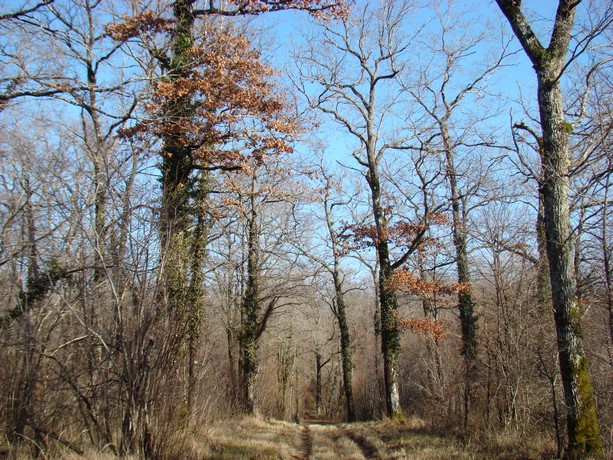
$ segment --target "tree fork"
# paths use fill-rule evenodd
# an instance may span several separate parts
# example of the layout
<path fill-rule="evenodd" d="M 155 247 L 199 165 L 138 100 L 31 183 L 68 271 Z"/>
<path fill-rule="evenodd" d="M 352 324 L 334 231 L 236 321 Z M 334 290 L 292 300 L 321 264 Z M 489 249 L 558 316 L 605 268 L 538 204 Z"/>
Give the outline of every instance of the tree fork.
<path fill-rule="evenodd" d="M 576 9 L 580 2 L 568 0 L 559 0 L 550 43 L 546 49 L 542 46 L 521 10 L 520 3 L 510 0 L 496 0 L 499 7 L 508 20 L 515 34 L 534 66 L 538 83 L 538 98 L 543 144 L 541 159 L 543 176 L 541 187 L 547 253 L 561 374 L 567 411 L 568 441 L 567 451 L 569 458 L 601 457 L 603 453 L 593 392 L 583 342 L 581 326 L 581 307 L 577 298 L 577 283 L 575 269 L 573 232 L 570 220 L 570 208 L 569 197 L 571 156 L 568 149 L 569 125 L 565 120 L 560 79 L 566 67 L 566 60 L 573 31 Z"/>

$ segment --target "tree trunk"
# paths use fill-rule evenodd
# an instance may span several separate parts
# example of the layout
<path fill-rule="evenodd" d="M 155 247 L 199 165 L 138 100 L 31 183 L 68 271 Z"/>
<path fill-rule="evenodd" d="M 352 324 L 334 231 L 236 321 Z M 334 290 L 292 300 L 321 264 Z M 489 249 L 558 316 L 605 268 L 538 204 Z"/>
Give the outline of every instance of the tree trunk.
<path fill-rule="evenodd" d="M 315 405 L 316 415 L 320 417 L 322 410 L 322 370 L 323 366 L 322 361 L 322 357 L 319 350 L 315 352 L 316 358 L 316 378 Z"/>
<path fill-rule="evenodd" d="M 107 142 L 103 134 L 99 111 L 97 72 L 97 63 L 95 62 L 94 51 L 97 38 L 91 6 L 86 7 L 88 19 L 88 30 L 85 42 L 87 49 L 86 53 L 87 81 L 87 95 L 86 100 L 82 101 L 84 111 L 82 116 L 89 115 L 93 135 L 90 139 L 89 131 L 85 117 L 82 121 L 84 137 L 87 149 L 92 156 L 93 170 L 94 200 L 94 235 L 97 252 L 97 265 L 94 271 L 95 280 L 100 280 L 104 275 L 104 268 L 105 262 L 103 258 L 107 251 L 107 207 L 109 183 L 106 170 Z"/>
<path fill-rule="evenodd" d="M 186 295 L 187 277 L 189 262 L 187 255 L 187 233 L 190 218 L 189 205 L 189 197 L 192 168 L 190 157 L 190 148 L 169 133 L 164 139 L 161 167 L 162 179 L 162 213 L 160 225 L 162 248 L 163 254 L 168 257 L 165 281 L 170 307 L 178 307 Z M 168 67 L 164 69 L 171 80 L 186 76 L 191 67 L 191 59 L 190 51 L 193 44 L 193 30 L 194 20 L 191 0 L 179 0 L 174 3 L 173 10 L 176 23 L 171 46 L 172 52 Z M 176 97 L 164 107 L 164 112 L 176 119 L 190 118 L 190 101 L 188 97 Z"/>
<path fill-rule="evenodd" d="M 242 411 L 247 414 L 253 414 L 255 407 L 255 399 L 254 388 L 257 371 L 257 366 L 256 355 L 257 351 L 256 332 L 255 330 L 257 317 L 256 312 L 256 304 L 251 296 L 249 285 L 247 289 L 246 297 L 243 303 L 243 324 L 241 334 L 239 341 L 239 363 Z"/>
<path fill-rule="evenodd" d="M 344 389 L 348 422 L 352 422 L 356 421 L 355 407 L 352 388 L 352 369 L 353 365 L 349 330 L 347 322 L 346 311 L 342 289 L 337 274 L 334 278 L 336 293 L 336 311 L 339 328 L 342 360 L 343 385 Z"/>
<path fill-rule="evenodd" d="M 437 400 L 442 401 L 444 392 L 445 391 L 443 377 L 441 352 L 440 349 L 440 343 L 438 339 L 435 338 L 431 340 L 428 340 L 426 345 L 428 354 L 431 359 L 431 364 L 428 368 L 429 391 Z M 425 317 L 430 318 L 434 320 L 438 320 L 438 313 L 436 308 L 429 299 L 424 298 L 422 301 L 422 306 Z M 425 271 L 421 265 L 420 267 L 420 275 L 423 280 L 426 280 Z"/>
<path fill-rule="evenodd" d="M 192 164 L 192 148 L 179 137 L 168 133 L 163 136 L 163 146 L 161 154 L 161 166 L 162 200 L 160 224 L 161 257 L 162 263 L 161 278 L 163 298 L 166 305 L 169 321 L 177 325 L 180 338 L 172 352 L 178 355 L 174 361 L 188 376 L 183 388 L 184 408 L 179 412 L 187 425 L 193 403 L 195 388 L 195 374 L 194 363 L 203 309 L 202 274 L 206 228 L 202 206 L 206 196 L 206 177 L 195 176 Z M 192 53 L 194 20 L 193 11 L 193 0 L 178 0 L 173 3 L 174 28 L 172 32 L 170 58 L 161 64 L 170 81 L 186 77 L 194 66 Z M 166 102 L 162 108 L 163 115 L 178 123 L 193 117 L 193 105 L 190 96 L 180 96 Z"/>
<path fill-rule="evenodd" d="M 535 69 L 538 82 L 538 100 L 543 143 L 541 155 L 542 175 L 541 189 L 543 200 L 544 221 L 551 290 L 557 336 L 558 352 L 567 413 L 568 439 L 568 454 L 570 458 L 584 458 L 590 456 L 602 456 L 602 446 L 599 436 L 599 427 L 581 329 L 581 307 L 577 298 L 577 285 L 574 256 L 574 239 L 570 218 L 569 195 L 571 158 L 568 148 L 568 137 L 573 127 L 565 120 L 560 80 L 564 72 L 573 30 L 576 8 L 579 3 L 572 0 L 559 0 L 550 43 L 546 49 L 542 46 L 521 10 L 520 3 L 512 0 L 495 0 L 508 20 Z"/>
<path fill-rule="evenodd" d="M 581 307 L 576 297 L 577 282 L 575 274 L 574 245 L 570 216 L 569 195 L 569 162 L 567 123 L 564 119 L 561 89 L 558 81 L 553 82 L 539 75 L 539 88 L 538 93 L 544 148 L 542 158 L 544 175 L 543 184 L 544 218 L 552 297 L 556 327 L 560 367 L 567 409 L 567 421 L 569 441 L 568 450 L 570 458 L 582 458 L 587 454 L 598 454 L 602 452 L 596 409 L 584 347 L 581 326 Z"/>
<path fill-rule="evenodd" d="M 442 135 L 446 159 L 446 173 L 450 188 L 453 224 L 453 242 L 456 255 L 457 281 L 468 288 L 461 290 L 458 294 L 458 301 L 462 338 L 462 347 L 461 352 L 464 358 L 465 368 L 464 411 L 464 426 L 467 427 L 469 413 L 472 397 L 472 388 L 477 379 L 477 340 L 476 336 L 477 322 L 477 317 L 474 312 L 475 307 L 470 288 L 471 281 L 468 258 L 466 225 L 460 193 L 457 181 L 457 176 L 454 153 L 445 119 L 439 122 Z"/>
<path fill-rule="evenodd" d="M 338 246 L 338 236 L 335 231 L 331 213 L 332 210 L 326 194 L 324 201 L 326 221 L 331 242 L 333 259 L 333 264 L 331 272 L 333 278 L 335 290 L 335 300 L 336 308 L 334 312 L 339 326 L 340 342 L 342 361 L 343 384 L 345 396 L 347 416 L 347 421 L 352 422 L 356 421 L 355 407 L 352 386 L 352 374 L 353 364 L 349 328 L 347 322 L 347 314 L 342 283 L 340 264 L 340 252 Z"/>
<path fill-rule="evenodd" d="M 191 245 L 191 259 L 190 280 L 187 303 L 187 328 L 188 366 L 188 384 L 186 400 L 187 404 L 187 415 L 190 416 L 193 408 L 197 376 L 195 368 L 205 306 L 203 287 L 204 279 L 203 268 L 208 231 L 205 213 L 203 206 L 196 206 L 196 226 Z M 207 185 L 205 178 L 201 178 L 196 200 L 200 203 L 206 203 Z"/>
<path fill-rule="evenodd" d="M 551 294 L 550 277 L 547 256 L 547 239 L 545 229 L 545 222 L 543 198 L 541 189 L 539 191 L 539 202 L 536 227 L 536 231 L 539 257 L 537 264 L 537 298 L 539 303 L 544 304 L 551 304 Z"/>
<path fill-rule="evenodd" d="M 257 180 L 254 173 L 249 199 L 249 206 L 247 220 L 247 273 L 246 288 L 242 305 L 241 317 L 242 327 L 239 343 L 240 349 L 239 353 L 241 378 L 241 394 L 243 409 L 247 414 L 253 414 L 255 407 L 254 385 L 257 372 L 257 347 L 259 323 L 258 318 L 260 310 L 259 287 L 259 232 L 255 185 Z"/>
<path fill-rule="evenodd" d="M 607 240 L 605 235 L 606 229 L 603 228 L 603 237 L 602 246 L 604 262 L 605 278 L 605 291 L 606 289 L 605 297 L 606 307 L 608 311 L 609 333 L 609 337 L 613 346 L 613 276 L 610 258 L 610 252 L 607 244 Z M 603 223 L 603 227 L 605 227 L 607 223 Z"/>
<path fill-rule="evenodd" d="M 380 274 L 379 278 L 380 290 L 381 325 L 382 349 L 383 355 L 385 392 L 387 413 L 389 417 L 402 417 L 402 410 L 400 404 L 398 356 L 400 351 L 400 335 L 398 326 L 397 309 L 397 300 L 395 291 L 386 288 L 386 286 L 392 278 L 393 272 L 389 262 L 388 243 L 385 241 L 379 244 L 378 251 L 380 255 Z"/>
<path fill-rule="evenodd" d="M 373 157 L 369 162 L 369 172 L 367 177 L 371 192 L 373 207 L 373 213 L 376 230 L 376 247 L 379 265 L 379 296 L 381 315 L 381 339 L 384 369 L 384 380 L 387 416 L 392 417 L 402 417 L 402 410 L 400 406 L 398 357 L 400 350 L 400 334 L 398 326 L 397 309 L 397 299 L 395 291 L 388 288 L 393 275 L 393 270 L 390 260 L 388 237 L 387 221 L 382 207 L 380 185 L 376 161 Z"/>

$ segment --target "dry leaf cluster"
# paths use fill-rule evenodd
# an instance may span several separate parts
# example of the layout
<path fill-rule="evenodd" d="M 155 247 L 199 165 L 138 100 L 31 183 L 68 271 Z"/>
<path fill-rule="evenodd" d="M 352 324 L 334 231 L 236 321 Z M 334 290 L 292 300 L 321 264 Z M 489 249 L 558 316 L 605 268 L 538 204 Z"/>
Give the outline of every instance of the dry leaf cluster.
<path fill-rule="evenodd" d="M 253 49 L 250 41 L 231 30 L 211 31 L 202 43 L 193 46 L 190 53 L 193 60 L 189 65 L 190 70 L 180 75 L 171 75 L 157 82 L 146 106 L 147 116 L 136 125 L 123 131 L 123 136 L 155 136 L 189 151 L 193 161 L 205 166 L 240 167 L 248 156 L 260 161 L 268 154 L 291 153 L 290 136 L 298 131 L 298 127 L 286 111 L 288 105 L 273 82 L 274 71 L 260 60 L 260 53 Z"/>

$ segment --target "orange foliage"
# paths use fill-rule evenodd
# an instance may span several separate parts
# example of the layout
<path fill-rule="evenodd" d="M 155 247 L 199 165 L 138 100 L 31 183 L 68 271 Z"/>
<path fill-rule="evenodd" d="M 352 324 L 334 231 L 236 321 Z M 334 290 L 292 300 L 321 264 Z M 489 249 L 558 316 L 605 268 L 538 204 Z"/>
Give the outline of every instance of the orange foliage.
<path fill-rule="evenodd" d="M 248 15 L 257 15 L 268 12 L 291 9 L 308 11 L 314 18 L 329 19 L 345 17 L 348 12 L 348 2 L 344 0 L 332 1 L 320 0 L 232 0 L 227 3 L 228 9 L 218 8 L 211 5 L 208 9 L 197 10 L 193 12 L 194 16 L 223 15 L 233 16 Z M 133 17 L 127 14 L 122 15 L 123 21 L 110 23 L 105 26 L 106 34 L 114 40 L 124 42 L 147 33 L 157 33 L 167 31 L 171 31 L 175 23 L 174 19 L 168 19 L 161 17 L 153 11 L 146 11 Z"/>
<path fill-rule="evenodd" d="M 413 223 L 404 221 L 395 223 L 387 227 L 387 231 L 385 235 L 377 235 L 377 231 L 374 225 L 356 225 L 348 224 L 344 226 L 342 234 L 343 243 L 346 250 L 359 250 L 376 246 L 380 238 L 385 238 L 389 242 L 399 247 L 410 247 L 415 241 L 418 235 L 424 232 L 432 225 L 446 225 L 448 222 L 447 216 L 442 213 L 430 213 L 423 223 Z M 418 246 L 429 246 L 437 243 L 432 238 L 422 237 Z"/>
<path fill-rule="evenodd" d="M 248 39 L 233 32 L 209 31 L 201 45 L 192 47 L 190 70 L 180 75 L 158 81 L 154 86 L 154 90 L 145 106 L 149 116 L 134 127 L 123 131 L 124 136 L 151 134 L 190 151 L 193 159 L 208 167 L 214 165 L 240 168 L 247 154 L 259 161 L 267 154 L 292 152 L 292 148 L 287 138 L 298 131 L 298 127 L 286 111 L 287 103 L 271 80 L 274 74 L 272 69 L 260 61 L 260 53 L 252 48 Z"/>
<path fill-rule="evenodd" d="M 425 280 L 412 274 L 409 270 L 396 270 L 393 275 L 392 279 L 387 284 L 386 289 L 391 290 L 405 290 L 418 295 L 429 300 L 433 300 L 436 296 L 447 295 L 452 295 L 459 292 L 467 292 L 471 289 L 469 285 L 462 283 L 453 283 L 448 285 L 434 280 Z"/>
<path fill-rule="evenodd" d="M 443 340 L 445 336 L 445 331 L 443 326 L 440 321 L 434 319 L 423 317 L 425 318 L 397 318 L 399 328 L 404 329 L 410 329 L 412 332 L 424 334 L 429 334 L 437 341 Z"/>
<path fill-rule="evenodd" d="M 159 32 L 171 30 L 174 21 L 167 19 L 163 19 L 150 10 L 136 16 L 122 15 L 123 21 L 105 25 L 105 30 L 108 36 L 117 41 L 122 42 L 149 32 Z"/>

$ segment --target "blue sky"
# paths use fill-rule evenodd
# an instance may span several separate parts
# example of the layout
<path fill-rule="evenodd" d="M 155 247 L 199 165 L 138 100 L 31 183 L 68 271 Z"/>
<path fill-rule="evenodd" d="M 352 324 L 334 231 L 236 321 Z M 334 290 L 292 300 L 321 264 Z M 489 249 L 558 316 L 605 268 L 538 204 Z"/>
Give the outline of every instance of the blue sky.
<path fill-rule="evenodd" d="M 279 14 L 265 15 L 257 19 L 256 24 L 264 24 L 266 28 L 263 35 L 274 34 L 275 43 L 271 57 L 273 65 L 280 68 L 292 68 L 293 64 L 290 55 L 291 49 L 294 44 L 300 45 L 303 39 L 301 31 L 309 30 L 313 27 L 311 19 L 306 14 L 299 12 L 285 12 Z M 520 87 L 526 98 L 532 98 L 535 93 L 535 76 L 528 60 L 521 51 L 510 60 L 511 66 L 502 69 L 496 75 L 492 90 L 502 96 L 516 101 L 520 100 Z M 459 2 L 453 7 L 455 11 L 466 11 L 466 7 L 472 4 L 474 8 L 468 9 L 466 23 L 477 31 L 503 29 L 509 38 L 510 31 L 497 7 L 494 2 L 474 2 Z M 349 145 L 348 139 L 344 132 L 332 124 L 322 126 L 323 136 L 330 145 L 330 155 L 346 164 L 355 166 L 349 155 L 354 146 Z M 411 17 L 409 26 L 417 27 L 432 17 L 432 8 L 415 9 L 415 15 Z M 501 116 L 500 125 L 506 129 L 509 125 L 507 110 Z M 519 44 L 514 40 L 510 47 L 519 51 Z M 544 2 L 526 2 L 528 7 L 534 4 L 542 6 Z M 486 53 L 488 45 L 484 45 L 478 52 Z M 415 52 L 419 52 L 419 48 L 415 47 Z"/>
<path fill-rule="evenodd" d="M 468 10 L 464 24 L 475 32 L 486 31 L 495 32 L 500 29 L 511 42 L 510 48 L 518 52 L 509 60 L 509 65 L 498 72 L 491 87 L 492 91 L 507 99 L 505 107 L 495 119 L 490 121 L 498 126 L 501 139 L 509 144 L 510 122 L 510 108 L 513 107 L 514 121 L 527 120 L 519 101 L 530 107 L 529 116 L 538 118 L 536 110 L 536 78 L 531 64 L 516 39 L 512 36 L 510 28 L 494 1 L 457 1 L 454 10 Z M 299 31 L 311 27 L 309 18 L 305 14 L 293 12 L 265 16 L 258 20 L 270 27 L 266 33 L 274 33 L 277 44 L 273 54 L 273 62 L 277 67 L 292 66 L 289 52 L 292 41 L 298 44 L 302 41 Z M 523 8 L 537 35 L 541 40 L 543 45 L 547 46 L 557 2 L 537 0 L 524 0 Z M 356 163 L 350 157 L 351 149 L 356 144 L 351 144 L 342 129 L 330 123 L 322 136 L 328 141 L 331 160 L 340 160 L 345 164 L 356 167 Z M 417 11 L 411 21 L 415 24 L 421 24 L 432 14 L 432 8 L 427 8 Z M 498 178 L 503 184 L 507 175 L 517 172 L 509 162 L 504 170 L 500 170 Z M 487 45 L 474 49 L 479 54 L 488 52 Z M 530 185 L 536 192 L 536 185 Z M 419 53 L 421 49 L 417 48 L 414 52 Z M 492 101 L 496 100 L 498 96 L 493 96 Z"/>

